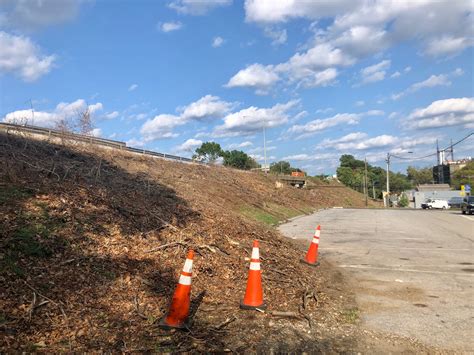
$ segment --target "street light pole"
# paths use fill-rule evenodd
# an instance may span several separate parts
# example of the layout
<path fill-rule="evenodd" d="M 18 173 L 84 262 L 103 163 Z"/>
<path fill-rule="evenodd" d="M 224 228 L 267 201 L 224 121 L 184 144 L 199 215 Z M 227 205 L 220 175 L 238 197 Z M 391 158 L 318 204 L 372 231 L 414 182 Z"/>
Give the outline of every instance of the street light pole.
<path fill-rule="evenodd" d="M 390 166 L 390 160 L 391 156 L 390 153 L 387 153 L 387 157 L 386 161 L 387 165 L 386 184 L 387 185 L 386 189 L 387 195 L 387 199 L 386 206 L 389 207 L 390 201 L 390 196 L 389 198 L 390 192 L 390 182 L 389 178 Z"/>
<path fill-rule="evenodd" d="M 264 150 L 264 168 L 266 174 L 267 172 L 267 162 L 266 147 L 266 143 L 265 126 L 265 119 L 263 122 L 263 132 Z"/>

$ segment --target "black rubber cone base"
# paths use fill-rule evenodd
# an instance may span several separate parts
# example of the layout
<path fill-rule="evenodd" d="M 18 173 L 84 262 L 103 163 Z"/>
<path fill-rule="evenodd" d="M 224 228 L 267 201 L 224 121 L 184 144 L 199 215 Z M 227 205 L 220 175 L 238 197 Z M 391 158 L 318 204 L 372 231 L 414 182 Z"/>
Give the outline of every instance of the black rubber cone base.
<path fill-rule="evenodd" d="M 165 320 L 166 319 L 166 315 L 159 320 L 158 325 L 161 329 L 169 330 L 174 329 L 184 330 L 188 331 L 189 329 L 189 323 L 187 319 L 184 323 L 177 325 L 171 325 L 167 324 Z"/>
<path fill-rule="evenodd" d="M 262 305 L 258 306 L 252 306 L 243 304 L 243 302 L 240 303 L 240 308 L 244 310 L 254 310 L 259 309 L 264 310 L 268 307 L 267 306 L 264 302 Z"/>
<path fill-rule="evenodd" d="M 308 262 L 304 259 L 300 259 L 300 262 L 304 263 L 310 266 L 315 267 L 319 266 L 320 264 L 321 263 L 317 262 L 313 264 Z"/>

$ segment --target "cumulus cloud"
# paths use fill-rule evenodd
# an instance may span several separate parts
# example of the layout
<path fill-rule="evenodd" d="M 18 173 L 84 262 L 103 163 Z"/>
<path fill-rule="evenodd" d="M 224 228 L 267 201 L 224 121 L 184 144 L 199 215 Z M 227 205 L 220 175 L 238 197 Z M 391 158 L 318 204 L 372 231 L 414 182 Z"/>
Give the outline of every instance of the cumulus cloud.
<path fill-rule="evenodd" d="M 23 124 L 30 124 L 38 126 L 50 127 L 54 127 L 60 120 L 74 118 L 88 109 L 92 117 L 98 111 L 103 110 L 103 105 L 99 102 L 91 105 L 87 105 L 86 101 L 82 99 L 79 99 L 70 103 L 62 102 L 58 104 L 54 110 L 50 111 L 34 111 L 34 113 L 30 110 L 20 110 L 8 113 L 3 119 L 3 122 Z"/>
<path fill-rule="evenodd" d="M 322 119 L 316 119 L 306 123 L 302 125 L 295 125 L 291 127 L 288 131 L 288 133 L 298 135 L 297 139 L 307 137 L 319 132 L 323 131 L 329 128 L 337 126 L 342 124 L 349 125 L 355 125 L 359 123 L 362 118 L 366 116 L 370 116 L 383 115 L 383 111 L 374 110 L 363 113 L 347 113 L 337 114 L 331 117 Z"/>
<path fill-rule="evenodd" d="M 56 59 L 55 55 L 42 55 L 39 47 L 35 44 L 27 37 L 14 35 L 1 31 L 0 32 L 0 72 L 7 73 L 12 73 L 23 79 L 24 81 L 31 82 L 50 72 Z"/>
<path fill-rule="evenodd" d="M 454 98 L 434 101 L 428 106 L 424 108 L 419 108 L 412 111 L 408 118 L 408 122 L 411 128 L 423 129 L 462 125 L 468 125 L 474 123 L 474 98 Z"/>
<path fill-rule="evenodd" d="M 211 10 L 215 8 L 220 7 L 227 6 L 232 4 L 232 0 L 175 0 L 168 4 L 168 7 L 175 10 L 179 13 L 189 15 L 193 15 L 197 16 L 206 14 Z"/>
<path fill-rule="evenodd" d="M 214 38 L 212 42 L 212 47 L 217 48 L 217 47 L 221 47 L 225 42 L 225 41 L 222 37 L 218 36 Z"/>
<path fill-rule="evenodd" d="M 185 124 L 192 120 L 204 120 L 212 118 L 220 118 L 230 111 L 235 104 L 223 101 L 218 96 L 207 95 L 194 102 L 184 107 L 178 107 L 179 115 L 167 114 L 161 114 L 156 116 L 152 119 L 146 121 L 141 128 L 141 133 L 146 141 L 150 141 L 159 139 L 174 138 L 180 135 L 173 130 L 177 127 Z"/>
<path fill-rule="evenodd" d="M 17 0 L 15 1 L 3 1 L 3 25 L 14 28 L 18 28 L 26 30 L 31 30 L 52 25 L 57 25 L 72 20 L 78 14 L 80 5 L 85 1 L 77 0 L 43 0 L 39 1 L 23 0 Z"/>
<path fill-rule="evenodd" d="M 173 22 L 168 22 L 160 23 L 159 26 L 160 30 L 165 33 L 166 33 L 179 30 L 183 27 L 183 24 L 181 22 L 177 21 Z"/>
<path fill-rule="evenodd" d="M 275 46 L 281 45 L 286 43 L 287 39 L 287 33 L 286 29 L 280 29 L 282 30 L 275 29 L 271 27 L 268 26 L 264 28 L 264 35 L 272 40 L 271 44 Z"/>
<path fill-rule="evenodd" d="M 426 88 L 430 88 L 438 86 L 449 86 L 453 83 L 449 80 L 449 76 L 458 76 L 463 75 L 463 71 L 459 68 L 458 68 L 450 74 L 431 75 L 430 77 L 425 80 L 413 84 L 405 90 L 391 96 L 392 100 L 397 100 L 409 94 L 420 90 Z"/>
<path fill-rule="evenodd" d="M 179 116 L 168 114 L 161 114 L 156 116 L 152 119 L 145 122 L 141 128 L 140 132 L 146 141 L 150 141 L 159 139 L 174 138 L 180 135 L 172 131 L 177 126 L 183 125 L 187 122 Z"/>
<path fill-rule="evenodd" d="M 176 146 L 175 151 L 180 152 L 191 152 L 195 150 L 198 147 L 202 145 L 203 141 L 191 138 L 191 139 L 186 140 L 186 141 L 177 147 Z"/>
<path fill-rule="evenodd" d="M 133 84 L 129 86 L 128 91 L 133 91 L 137 89 L 138 88 L 138 84 Z"/>
<path fill-rule="evenodd" d="M 343 137 L 339 139 L 333 140 L 326 140 L 321 143 L 322 146 L 335 148 L 335 149 L 340 151 L 347 150 L 365 150 L 390 146 L 400 141 L 398 138 L 390 135 L 382 135 L 370 138 L 367 138 L 367 134 L 359 132 L 356 133 L 352 133 Z"/>
<path fill-rule="evenodd" d="M 404 41 L 415 41 L 421 43 L 425 53 L 435 56 L 452 56 L 473 45 L 472 6 L 470 0 L 462 0 L 454 2 L 410 1 L 387 1 L 383 0 L 365 1 L 342 0 L 328 1 L 304 1 L 284 0 L 276 2 L 267 0 L 246 0 L 245 4 L 246 18 L 247 22 L 254 22 L 262 25 L 264 34 L 269 34 L 269 29 L 295 18 L 305 18 L 315 20 L 312 25 L 314 36 L 306 46 L 307 50 L 295 54 L 285 62 L 280 63 L 254 64 L 268 69 L 278 75 L 280 79 L 288 79 L 288 83 L 296 83 L 301 87 L 311 87 L 328 85 L 336 78 L 339 68 L 351 66 L 362 58 L 381 52 Z M 383 61 L 380 67 L 375 67 L 371 73 L 362 73 L 362 84 L 383 80 L 386 76 L 390 61 Z M 254 78 L 259 76 L 249 72 L 246 78 L 250 85 L 243 83 L 239 86 L 253 86 Z M 319 26 L 318 19 L 329 19 L 329 26 Z M 401 73 L 397 72 L 391 75 L 396 78 Z"/>
<path fill-rule="evenodd" d="M 231 78 L 225 86 L 229 88 L 238 87 L 247 87 L 254 88 L 258 93 L 262 94 L 267 92 L 271 86 L 277 82 L 280 78 L 275 71 L 273 66 L 264 66 L 260 64 L 252 64 L 246 68 L 241 70 Z"/>
<path fill-rule="evenodd" d="M 262 130 L 263 127 L 270 128 L 279 126 L 288 122 L 289 116 L 289 111 L 297 105 L 299 101 L 297 100 L 292 100 L 284 104 L 277 104 L 270 108 L 259 108 L 252 106 L 236 112 L 228 114 L 224 119 L 224 124 L 216 127 L 214 130 L 213 135 L 217 137 L 230 136 L 247 135 Z"/>
<path fill-rule="evenodd" d="M 114 112 L 110 112 L 104 115 L 104 118 L 109 119 L 114 119 L 118 117 L 119 116 L 119 112 L 117 111 L 112 111 Z"/>
<path fill-rule="evenodd" d="M 391 62 L 390 60 L 384 60 L 374 65 L 363 68 L 360 72 L 361 80 L 361 84 L 366 84 L 375 82 L 380 81 L 385 79 L 386 71 L 390 68 Z"/>
<path fill-rule="evenodd" d="M 241 143 L 237 143 L 231 144 L 228 146 L 228 149 L 233 149 L 244 148 L 249 147 L 253 145 L 253 143 L 249 141 L 245 141 Z"/>
<path fill-rule="evenodd" d="M 206 95 L 197 101 L 192 103 L 187 106 L 177 109 L 182 112 L 181 117 L 185 120 L 202 120 L 210 118 L 220 118 L 230 111 L 235 104 L 221 100 L 218 96 Z"/>

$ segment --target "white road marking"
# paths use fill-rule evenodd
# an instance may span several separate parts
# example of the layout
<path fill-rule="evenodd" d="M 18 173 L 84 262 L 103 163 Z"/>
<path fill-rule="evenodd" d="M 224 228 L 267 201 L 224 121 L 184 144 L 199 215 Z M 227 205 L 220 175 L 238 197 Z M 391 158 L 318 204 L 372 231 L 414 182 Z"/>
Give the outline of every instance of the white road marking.
<path fill-rule="evenodd" d="M 438 271 L 418 270 L 414 269 L 394 268 L 382 267 L 370 266 L 362 265 L 339 265 L 337 266 L 343 268 L 364 269 L 370 269 L 377 270 L 392 271 L 411 272 L 418 273 L 439 274 L 453 275 L 460 276 L 470 276 L 470 277 L 474 276 L 474 274 L 450 272 Z"/>
<path fill-rule="evenodd" d="M 464 215 L 460 215 L 461 217 L 466 218 L 470 220 L 474 221 L 474 218 L 469 216 Z"/>
<path fill-rule="evenodd" d="M 439 248 L 412 248 L 392 247 L 374 247 L 369 249 L 372 251 L 379 250 L 389 250 L 393 249 L 400 250 L 411 250 L 430 251 L 442 251 L 440 252 L 449 251 L 473 251 L 470 249 L 461 249 Z M 357 250 L 366 252 L 368 249 L 349 248 L 331 247 L 322 247 L 322 250 L 334 250 L 343 251 L 348 250 L 353 251 Z"/>

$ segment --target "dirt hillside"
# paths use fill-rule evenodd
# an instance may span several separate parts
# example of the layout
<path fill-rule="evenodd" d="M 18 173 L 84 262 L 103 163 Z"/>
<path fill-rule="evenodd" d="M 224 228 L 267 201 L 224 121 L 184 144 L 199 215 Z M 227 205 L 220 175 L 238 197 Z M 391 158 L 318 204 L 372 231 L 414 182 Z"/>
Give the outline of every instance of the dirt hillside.
<path fill-rule="evenodd" d="M 277 190 L 274 178 L 231 169 L 179 163 L 122 153 L 114 150 L 86 149 L 71 144 L 57 145 L 0 133 L 0 350 L 43 351 L 205 351 L 246 351 L 250 349 L 299 350 L 351 349 L 351 337 L 340 336 L 358 318 L 333 288 L 334 274 L 300 264 L 301 250 L 278 234 L 271 225 L 287 218 L 329 206 L 364 206 L 363 196 L 348 189 L 316 182 L 309 190 L 286 187 Z M 193 301 L 191 332 L 167 332 L 157 328 L 157 321 L 164 314 L 189 247 L 196 251 L 193 275 L 192 295 Z M 295 312 L 296 319 L 279 318 L 266 313 L 238 310 L 244 292 L 250 255 L 252 239 L 260 239 L 265 297 L 269 311 Z"/>

